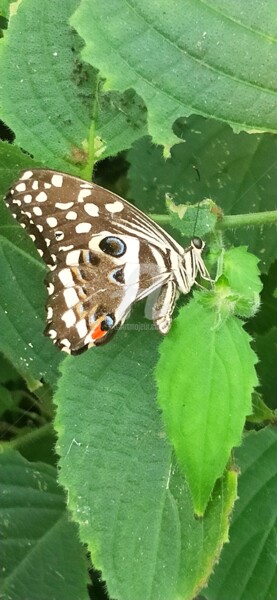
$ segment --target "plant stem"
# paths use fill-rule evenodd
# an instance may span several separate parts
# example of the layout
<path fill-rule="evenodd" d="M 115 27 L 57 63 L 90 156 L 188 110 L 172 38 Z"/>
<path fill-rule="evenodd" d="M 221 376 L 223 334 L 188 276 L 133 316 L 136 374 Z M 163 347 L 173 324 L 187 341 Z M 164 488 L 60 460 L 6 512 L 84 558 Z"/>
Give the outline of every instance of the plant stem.
<path fill-rule="evenodd" d="M 272 224 L 277 223 L 277 209 L 272 211 L 265 211 L 257 213 L 251 213 L 232 215 L 227 215 L 218 220 L 217 225 L 217 229 L 222 229 L 242 227 L 251 226 L 260 226 L 268 224 Z M 162 214 L 152 214 L 148 216 L 150 216 L 153 220 L 159 224 L 164 225 L 170 224 L 170 215 Z"/>
<path fill-rule="evenodd" d="M 230 228 L 234 228 L 244 226 L 259 226 L 267 224 L 272 224 L 277 223 L 277 209 L 272 211 L 266 211 L 255 213 L 250 213 L 234 215 L 227 215 L 222 218 L 218 223 L 217 227 L 221 229 Z"/>

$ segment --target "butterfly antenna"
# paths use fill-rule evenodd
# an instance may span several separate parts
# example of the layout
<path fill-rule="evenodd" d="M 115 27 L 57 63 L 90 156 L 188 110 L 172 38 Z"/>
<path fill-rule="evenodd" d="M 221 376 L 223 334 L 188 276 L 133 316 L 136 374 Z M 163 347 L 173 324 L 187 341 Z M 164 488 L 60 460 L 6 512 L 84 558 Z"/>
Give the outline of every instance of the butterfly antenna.
<path fill-rule="evenodd" d="M 196 228 L 199 214 L 200 206 L 200 202 L 199 200 L 197 207 L 196 219 L 195 220 L 193 232 L 192 237 L 192 239 L 195 235 Z"/>
<path fill-rule="evenodd" d="M 196 228 L 199 214 L 200 206 L 200 202 L 199 200 L 197 207 L 196 219 L 195 220 L 193 232 L 192 237 L 192 239 L 195 235 Z M 199 181 L 199 183 L 201 179 L 200 177 L 200 173 L 197 167 L 195 166 L 193 166 L 193 167 L 196 172 Z"/>

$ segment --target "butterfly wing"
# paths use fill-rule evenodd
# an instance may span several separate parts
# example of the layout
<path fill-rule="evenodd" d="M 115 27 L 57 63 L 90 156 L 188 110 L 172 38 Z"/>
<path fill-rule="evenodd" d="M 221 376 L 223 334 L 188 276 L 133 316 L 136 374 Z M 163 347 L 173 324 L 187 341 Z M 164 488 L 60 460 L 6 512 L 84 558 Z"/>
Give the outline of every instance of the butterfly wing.
<path fill-rule="evenodd" d="M 6 200 L 14 215 L 27 230 L 51 271 L 47 278 L 49 297 L 47 314 L 48 324 L 46 332 L 61 348 L 71 352 L 78 352 L 90 345 L 97 345 L 106 341 L 128 314 L 133 303 L 149 294 L 172 278 L 172 266 L 169 253 L 183 251 L 163 230 L 130 204 L 111 192 L 97 185 L 69 175 L 49 170 L 38 169 L 24 172 L 10 190 Z"/>

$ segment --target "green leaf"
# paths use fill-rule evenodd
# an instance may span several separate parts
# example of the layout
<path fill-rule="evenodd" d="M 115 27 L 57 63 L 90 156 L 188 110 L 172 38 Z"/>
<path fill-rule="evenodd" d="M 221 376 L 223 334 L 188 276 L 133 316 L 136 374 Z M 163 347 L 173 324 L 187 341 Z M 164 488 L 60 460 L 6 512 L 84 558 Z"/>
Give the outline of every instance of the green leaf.
<path fill-rule="evenodd" d="M 249 344 L 250 338 L 244 330 L 240 321 L 234 317 L 223 320 L 219 326 L 217 311 L 208 309 L 194 299 L 181 310 L 168 335 L 160 346 L 160 357 L 156 370 L 158 390 L 158 400 L 163 412 L 163 417 L 168 435 L 174 447 L 178 462 L 187 479 L 193 496 L 196 514 L 203 514 L 216 480 L 223 472 L 228 460 L 233 446 L 239 445 L 246 416 L 251 413 L 251 394 L 257 382 L 254 366 L 256 357 Z"/>
<path fill-rule="evenodd" d="M 157 358 L 158 333 L 145 322 L 141 323 L 136 309 L 131 320 L 115 337 L 112 344 L 94 349 L 74 358 L 68 357 L 64 362 L 56 396 L 57 412 L 55 425 L 58 433 L 57 449 L 60 455 L 60 481 L 69 490 L 69 506 L 80 527 L 80 537 L 88 545 L 95 568 L 101 569 L 111 597 L 123 600 L 173 600 L 179 597 L 189 600 L 206 581 L 223 543 L 227 539 L 228 518 L 236 496 L 236 474 L 232 472 L 219 482 L 203 520 L 195 519 L 191 497 L 188 487 L 179 470 L 166 439 L 155 401 L 156 392 L 153 371 Z"/>
<path fill-rule="evenodd" d="M 53 386 L 58 376 L 58 367 L 63 357 L 43 335 L 46 324 L 46 318 L 45 308 L 47 293 L 43 282 L 46 275 L 47 269 L 26 231 L 17 223 L 4 203 L 0 199 L 0 260 L 1 268 L 0 291 L 0 349 L 24 378 L 29 381 L 30 387 L 36 386 L 33 380 L 38 380 L 42 378 Z M 22 168 L 37 164 L 15 146 L 2 142 L 0 146 L 0 195 L 4 194 Z"/>
<path fill-rule="evenodd" d="M 5 384 L 9 382 L 16 382 L 19 378 L 19 376 L 17 372 L 14 368 L 12 364 L 3 356 L 0 353 L 0 382 L 1 384 Z"/>
<path fill-rule="evenodd" d="M 277 294 L 277 261 L 274 261 L 271 266 L 267 274 L 262 274 L 261 278 L 263 283 L 263 289 L 261 293 L 261 306 L 260 310 L 251 322 L 251 331 L 261 334 L 268 332 L 271 328 L 276 326 L 277 310 L 276 300 Z"/>
<path fill-rule="evenodd" d="M 12 409 L 13 405 L 13 400 L 11 392 L 0 383 L 0 416 L 1 416 L 8 410 Z"/>
<path fill-rule="evenodd" d="M 276 498 L 277 472 L 276 463 L 277 441 L 277 431 L 271 427 L 257 432 L 252 432 L 245 437 L 242 447 L 236 450 L 236 457 L 242 474 L 239 479 L 238 492 L 239 499 L 236 504 L 230 530 L 230 543 L 224 547 L 220 562 L 204 594 L 208 600 L 275 600 L 277 583 L 276 558 L 276 523 L 277 511 Z"/>
<path fill-rule="evenodd" d="M 117 92 L 102 94 L 98 73 L 88 65 L 83 63 L 80 58 L 81 41 L 69 25 L 68 20 L 78 4 L 78 0 L 70 0 L 60 3 L 50 0 L 46 3 L 42 0 L 24 0 L 11 20 L 3 41 L 0 56 L 1 84 L 0 89 L 1 117 L 16 134 L 16 143 L 49 168 L 59 169 L 86 177 L 90 179 L 95 158 L 109 156 L 131 146 L 132 142 L 146 132 L 146 118 L 143 103 L 133 91 L 128 91 L 122 95 Z M 39 26 L 34 26 L 34 19 Z"/>
<path fill-rule="evenodd" d="M 88 598 L 87 590 L 88 578 L 85 552 L 79 543 L 76 527 L 68 518 L 65 509 L 65 500 L 63 492 L 56 484 L 56 470 L 42 463 L 29 463 L 13 450 L 0 455 L 0 480 L 3 491 L 1 499 L 0 515 L 1 529 L 1 562 L 0 595 L 11 600 L 33 600 L 55 598 L 62 600 L 84 600 Z"/>
<path fill-rule="evenodd" d="M 172 125 L 177 118 L 197 113 L 229 123 L 235 130 L 262 131 L 277 131 L 276 109 L 275 59 L 272 47 L 276 29 L 276 19 L 273 0 L 263 4 L 256 0 L 252 0 L 251 9 L 245 10 L 229 0 L 220 3 L 214 0 L 212 6 L 201 3 L 192 3 L 188 0 L 170 5 L 166 0 L 161 0 L 157 3 L 150 3 L 146 0 L 128 5 L 122 0 L 114 0 L 112 4 L 94 0 L 82 0 L 70 23 L 86 41 L 83 56 L 86 61 L 100 70 L 106 81 L 106 89 L 125 90 L 132 87 L 143 99 L 148 109 L 149 121 L 149 131 L 155 143 L 171 146 L 176 140 L 172 131 Z"/>
<path fill-rule="evenodd" d="M 247 416 L 247 420 L 249 423 L 262 424 L 268 422 L 274 423 L 277 419 L 277 415 L 265 404 L 262 398 L 261 394 L 255 391 L 252 396 L 252 414 Z M 258 367 L 257 370 L 258 372 Z"/>
<path fill-rule="evenodd" d="M 0 5 L 0 17 L 5 17 L 3 18 L 7 19 L 9 15 L 9 5 L 15 0 L 1 0 Z"/>
<path fill-rule="evenodd" d="M 21 170 L 25 168 L 36 167 L 40 166 L 40 163 L 35 161 L 28 155 L 15 145 L 0 140 L 0 198 L 6 194 L 8 189 L 17 178 Z"/>
<path fill-rule="evenodd" d="M 205 237 L 206 234 L 214 230 L 217 222 L 217 208 L 213 201 L 208 199 L 203 201 L 197 205 L 193 206 L 181 205 L 183 204 L 175 205 L 172 199 L 166 198 L 166 205 L 170 214 L 170 225 L 179 231 L 183 236 L 190 237 L 194 235 L 201 237 Z"/>
<path fill-rule="evenodd" d="M 229 314 L 235 314 L 241 317 L 252 317 L 258 310 L 260 303 L 260 293 L 262 289 L 262 284 L 259 276 L 258 261 L 257 257 L 247 252 L 247 248 L 241 246 L 238 248 L 232 248 L 223 253 L 223 264 L 222 269 L 223 275 L 215 282 L 214 293 L 211 298 L 207 298 L 207 304 L 210 300 L 211 306 L 215 306 L 219 313 L 219 318 L 223 318 Z M 202 299 L 205 300 L 205 295 Z"/>
<path fill-rule="evenodd" d="M 17 248 L 7 239 L 1 235 L 2 225 L 0 231 L 0 260 L 1 268 L 0 291 L 0 350 L 12 363 L 20 374 L 26 379 L 44 380 L 53 386 L 58 376 L 58 366 L 63 358 L 52 342 L 43 335 L 46 323 L 45 314 L 45 308 L 47 292 L 43 283 L 46 273 L 46 267 L 41 263 L 39 258 L 35 259 L 25 251 Z M 15 221 L 11 230 L 22 229 Z"/>
<path fill-rule="evenodd" d="M 255 340 L 255 349 L 259 358 L 259 361 L 257 365 L 257 372 L 259 379 L 262 394 L 265 401 L 270 407 L 277 408 L 277 390 L 276 369 L 277 347 L 277 328 L 274 327 L 263 335 L 256 335 Z"/>
<path fill-rule="evenodd" d="M 275 159 L 276 153 L 276 137 L 269 135 L 249 135 L 245 133 L 234 134 L 230 127 L 218 122 L 197 117 L 179 120 L 176 132 L 185 142 L 174 146 L 171 151 L 171 157 L 164 161 L 162 148 L 151 145 L 148 137 L 136 142 L 128 154 L 130 165 L 128 176 L 130 184 L 129 197 L 137 202 L 138 206 L 146 212 L 155 213 L 164 211 L 166 194 L 170 194 L 176 204 L 196 204 L 206 198 L 212 198 L 225 214 L 249 213 L 276 209 L 277 172 Z M 225 232 L 226 244 L 241 245 L 248 245 L 249 250 L 260 258 L 260 267 L 262 271 L 267 271 L 272 261 L 276 256 L 276 227 L 272 226 L 241 228 Z M 187 237 L 193 236 L 194 223 Z"/>

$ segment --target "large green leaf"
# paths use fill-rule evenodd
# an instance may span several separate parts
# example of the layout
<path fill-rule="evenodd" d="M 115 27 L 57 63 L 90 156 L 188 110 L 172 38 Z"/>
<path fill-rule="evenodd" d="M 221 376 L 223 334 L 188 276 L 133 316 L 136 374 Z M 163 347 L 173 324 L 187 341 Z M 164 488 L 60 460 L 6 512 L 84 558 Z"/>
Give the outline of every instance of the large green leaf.
<path fill-rule="evenodd" d="M 135 139 L 146 132 L 144 109 L 143 104 L 134 92 L 128 91 L 122 95 L 115 92 L 103 95 L 97 72 L 81 61 L 79 54 L 81 46 L 80 40 L 68 23 L 68 19 L 78 4 L 78 0 L 70 0 L 58 3 L 53 0 L 24 0 L 10 20 L 9 28 L 2 42 L 0 57 L 1 80 L 0 93 L 1 117 L 15 133 L 17 143 L 38 160 L 50 167 L 78 174 L 83 170 L 85 176 L 90 178 L 95 158 L 109 156 L 129 147 Z"/>
<path fill-rule="evenodd" d="M 249 213 L 276 209 L 277 172 L 275 159 L 276 151 L 276 139 L 270 135 L 249 135 L 245 133 L 235 135 L 229 127 L 220 123 L 198 117 L 192 117 L 179 123 L 176 132 L 187 143 L 177 144 L 172 149 L 170 158 L 164 161 L 162 148 L 152 146 L 148 137 L 136 142 L 128 154 L 130 165 L 128 176 L 130 183 L 129 196 L 146 212 L 163 212 L 166 193 L 172 194 L 175 203 L 181 204 L 188 203 L 196 204 L 205 198 L 211 198 L 221 207 L 225 214 Z M 226 232 L 227 241 L 237 244 L 247 244 L 251 252 L 259 256 L 262 271 L 267 270 L 276 254 L 276 234 L 275 225 L 270 226 L 241 228 L 231 232 Z M 194 232 L 194 224 L 187 234 L 190 238 Z"/>
<path fill-rule="evenodd" d="M 111 3 L 98 0 L 82 0 L 71 22 L 85 41 L 83 56 L 87 62 L 100 69 L 101 74 L 106 78 L 106 89 L 126 90 L 132 86 L 145 101 L 149 116 L 149 131 L 155 143 L 170 145 L 175 142 L 171 124 L 179 117 L 197 113 L 229 123 L 235 130 L 262 131 L 273 131 L 277 130 L 275 59 L 273 44 L 276 33 L 277 17 L 273 0 L 263 3 L 258 0 L 252 0 L 245 10 L 231 0 L 220 2 L 213 0 L 208 3 L 186 1 L 170 3 L 166 0 L 160 0 L 155 2 L 115 0 Z"/>
<path fill-rule="evenodd" d="M 31 383 L 31 379 L 38 380 L 42 379 L 53 386 L 58 376 L 58 367 L 63 357 L 53 345 L 51 341 L 42 335 L 46 325 L 46 313 L 45 308 L 47 293 L 43 282 L 47 272 L 46 267 L 42 261 L 34 245 L 24 229 L 17 223 L 1 199 L 14 179 L 24 167 L 36 166 L 35 162 L 16 147 L 2 142 L 0 146 L 0 261 L 1 268 L 0 289 L 0 349 L 16 368 L 21 375 Z"/>
<path fill-rule="evenodd" d="M 57 598 L 61 600 L 84 600 L 88 598 L 87 590 L 88 578 L 85 552 L 80 544 L 76 527 L 68 518 L 65 508 L 65 499 L 62 490 L 56 484 L 56 469 L 42 463 L 29 463 L 13 450 L 0 455 L 0 481 L 2 489 L 0 511 L 1 535 L 1 563 L 0 594 L 2 598 L 13 600 L 46 600 Z"/>
<path fill-rule="evenodd" d="M 162 409 L 167 433 L 174 446 L 178 461 L 187 479 L 191 489 L 196 513 L 203 514 L 215 482 L 222 474 L 230 455 L 232 447 L 239 445 L 246 416 L 251 413 L 251 393 L 257 382 L 254 368 L 255 356 L 249 345 L 249 336 L 243 329 L 242 324 L 236 317 L 230 317 L 218 325 L 218 315 L 216 311 L 205 309 L 200 302 L 193 300 L 181 310 L 170 332 L 163 342 L 160 349 L 160 358 L 156 371 L 158 387 L 158 400 Z"/>
<path fill-rule="evenodd" d="M 111 597 L 122 600 L 171 600 L 179 598 L 191 600 L 199 588 L 203 586 L 223 543 L 227 539 L 228 519 L 236 494 L 234 472 L 227 473 L 223 481 L 219 481 L 204 518 L 200 520 L 195 519 L 190 491 L 179 470 L 166 439 L 155 401 L 156 394 L 153 371 L 157 358 L 158 333 L 139 318 L 136 310 L 126 329 L 121 330 L 110 345 L 90 350 L 79 357 L 69 357 L 64 362 L 56 396 L 57 412 L 55 425 L 58 432 L 58 451 L 60 455 L 60 480 L 69 491 L 69 506 L 80 526 L 81 539 L 88 544 L 95 567 L 102 570 Z"/>
<path fill-rule="evenodd" d="M 275 600 L 277 587 L 276 552 L 276 528 L 277 510 L 276 497 L 277 475 L 276 455 L 277 449 L 277 434 L 275 429 L 269 428 L 256 432 L 252 432 L 245 437 L 243 445 L 236 452 L 236 458 L 241 471 L 238 487 L 239 500 L 236 504 L 230 530 L 230 543 L 224 547 L 222 556 L 208 587 L 204 593 L 208 600 Z"/>

